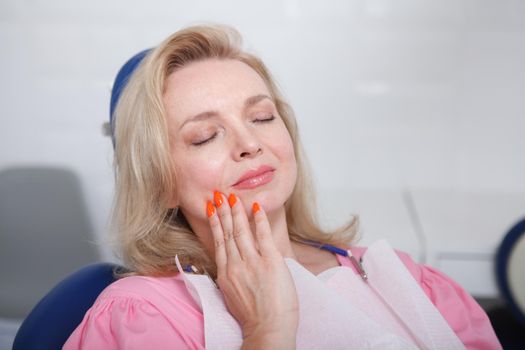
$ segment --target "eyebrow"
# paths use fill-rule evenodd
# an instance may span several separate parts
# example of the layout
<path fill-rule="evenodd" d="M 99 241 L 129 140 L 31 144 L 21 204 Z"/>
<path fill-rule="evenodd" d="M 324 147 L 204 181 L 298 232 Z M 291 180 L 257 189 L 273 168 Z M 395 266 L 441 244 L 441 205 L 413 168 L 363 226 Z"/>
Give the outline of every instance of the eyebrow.
<path fill-rule="evenodd" d="M 200 121 L 212 118 L 217 116 L 220 114 L 216 111 L 211 111 L 207 111 L 199 113 L 185 120 L 181 126 L 180 126 L 179 130 L 183 128 L 186 123 Z M 273 102 L 274 100 L 269 96 L 264 94 L 255 95 L 250 97 L 245 100 L 244 105 L 244 110 L 256 104 L 265 99 L 268 99 Z"/>
<path fill-rule="evenodd" d="M 269 96 L 264 94 L 260 94 L 258 95 L 252 96 L 245 100 L 244 107 L 245 109 L 254 105 L 261 101 L 261 100 L 268 99 L 274 102 L 274 100 Z"/>

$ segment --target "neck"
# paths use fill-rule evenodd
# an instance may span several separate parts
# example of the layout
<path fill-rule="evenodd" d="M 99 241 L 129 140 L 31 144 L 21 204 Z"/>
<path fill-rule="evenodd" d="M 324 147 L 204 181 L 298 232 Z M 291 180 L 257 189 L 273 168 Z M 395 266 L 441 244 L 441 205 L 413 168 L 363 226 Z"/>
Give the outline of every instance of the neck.
<path fill-rule="evenodd" d="M 272 229 L 272 233 L 275 244 L 282 256 L 286 258 L 291 258 L 295 260 L 315 275 L 320 273 L 331 267 L 339 266 L 338 260 L 334 254 L 309 245 L 293 241 L 290 241 L 284 206 L 281 210 L 277 211 L 267 215 Z"/>
<path fill-rule="evenodd" d="M 288 227 L 286 217 L 285 209 L 283 207 L 278 210 L 271 213 L 267 213 L 268 218 L 272 231 L 273 238 L 276 246 L 281 255 L 286 258 L 291 258 L 297 260 L 294 249 L 289 237 Z"/>

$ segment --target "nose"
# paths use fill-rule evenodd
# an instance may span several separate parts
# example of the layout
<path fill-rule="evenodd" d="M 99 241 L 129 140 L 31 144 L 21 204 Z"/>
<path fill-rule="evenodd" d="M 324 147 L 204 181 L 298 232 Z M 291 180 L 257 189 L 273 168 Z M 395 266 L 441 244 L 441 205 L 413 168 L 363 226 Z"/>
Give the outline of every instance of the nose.
<path fill-rule="evenodd" d="M 242 127 L 235 131 L 236 144 L 233 151 L 234 152 L 233 156 L 236 161 L 241 161 L 244 159 L 251 159 L 263 153 L 263 149 L 260 141 L 256 134 L 248 127 Z"/>

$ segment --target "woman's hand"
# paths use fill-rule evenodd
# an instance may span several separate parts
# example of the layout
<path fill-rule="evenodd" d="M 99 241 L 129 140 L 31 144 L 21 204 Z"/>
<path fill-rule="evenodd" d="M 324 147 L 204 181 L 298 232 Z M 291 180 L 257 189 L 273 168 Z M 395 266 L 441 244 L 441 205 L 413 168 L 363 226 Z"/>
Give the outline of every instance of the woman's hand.
<path fill-rule="evenodd" d="M 226 198 L 218 192 L 214 192 L 215 207 L 210 201 L 206 206 L 214 241 L 217 270 L 217 282 L 230 312 L 237 320 L 242 328 L 244 341 L 243 347 L 280 348 L 294 348 L 298 322 L 298 301 L 294 283 L 284 259 L 274 244 L 270 226 L 265 213 L 256 202 L 252 206 L 255 225 L 255 239 L 252 233 L 244 207 L 239 198 L 231 194 L 226 204 Z"/>

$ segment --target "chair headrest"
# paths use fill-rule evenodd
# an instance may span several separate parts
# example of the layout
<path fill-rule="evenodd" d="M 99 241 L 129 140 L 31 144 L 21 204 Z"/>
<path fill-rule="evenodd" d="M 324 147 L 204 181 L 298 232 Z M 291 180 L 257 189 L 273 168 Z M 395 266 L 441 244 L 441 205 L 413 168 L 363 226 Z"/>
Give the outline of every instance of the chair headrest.
<path fill-rule="evenodd" d="M 109 118 L 110 122 L 111 136 L 114 144 L 115 144 L 114 125 L 114 112 L 118 103 L 119 98 L 127 83 L 129 79 L 133 73 L 143 60 L 146 55 L 152 50 L 150 49 L 146 49 L 136 54 L 132 57 L 122 66 L 117 74 L 112 89 L 111 93 L 110 106 L 110 114 Z"/>

